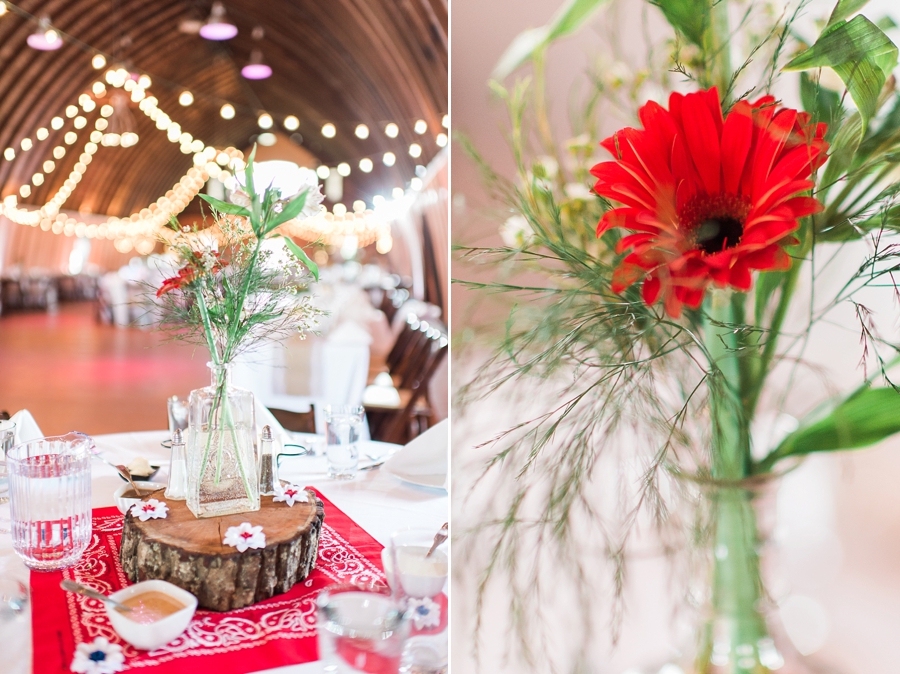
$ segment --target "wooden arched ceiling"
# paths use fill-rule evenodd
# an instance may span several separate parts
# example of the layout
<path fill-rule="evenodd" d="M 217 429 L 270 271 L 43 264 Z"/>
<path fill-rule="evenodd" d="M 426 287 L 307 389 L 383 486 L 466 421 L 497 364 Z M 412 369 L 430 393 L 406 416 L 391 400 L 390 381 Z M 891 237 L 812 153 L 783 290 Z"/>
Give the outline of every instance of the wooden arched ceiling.
<path fill-rule="evenodd" d="M 48 16 L 55 27 L 84 44 L 116 57 L 112 63 L 153 78 L 150 93 L 159 99 L 159 107 L 195 137 L 215 146 L 249 147 L 258 132 L 257 114 L 268 111 L 283 134 L 282 120 L 290 114 L 300 118 L 300 127 L 289 142 L 298 142 L 327 166 L 346 160 L 354 170 L 344 182 L 344 204 L 408 184 L 417 164 L 426 164 L 439 149 L 434 141 L 448 108 L 447 0 L 228 0 L 223 4 L 240 33 L 227 42 L 212 42 L 178 29 L 184 21 L 205 19 L 211 8 L 211 0 L 20 0 L 14 4 L 35 17 Z M 20 185 L 29 182 L 72 126 L 71 121 L 27 152 L 20 151 L 21 138 L 31 138 L 76 100 L 104 75 L 90 66 L 91 54 L 72 42 L 53 52 L 40 52 L 27 47 L 26 38 L 37 26 L 10 9 L 0 20 L 0 151 L 11 146 L 18 154 L 12 162 L 0 158 L 0 195 L 17 194 Z M 140 141 L 132 148 L 100 148 L 81 182 L 63 208 L 120 216 L 135 212 L 161 197 L 191 166 L 191 155 L 185 155 L 134 106 L 132 111 Z M 95 109 L 64 158 L 22 204 L 43 205 L 63 184 L 94 127 Z M 248 81 L 239 74 L 254 47 L 260 47 L 274 74 L 268 80 Z M 182 108 L 176 100 L 184 87 L 194 93 L 195 103 Z M 328 120 L 339 128 L 336 138 L 324 139 L 319 129 Z M 234 120 L 222 119 L 218 110 L 227 101 L 238 110 Z M 388 139 L 382 129 L 389 120 L 400 125 L 400 137 Z M 370 138 L 360 141 L 352 132 L 360 121 L 370 126 Z M 362 157 L 372 157 L 376 169 L 364 175 L 356 166 Z M 379 161 L 386 150 L 397 154 L 396 166 L 388 168 Z M 413 160 L 406 151 L 413 141 L 422 144 L 423 156 Z M 412 129 L 416 119 L 425 119 L 430 129 L 421 136 Z M 258 43 L 251 36 L 255 26 L 262 26 L 266 36 Z"/>

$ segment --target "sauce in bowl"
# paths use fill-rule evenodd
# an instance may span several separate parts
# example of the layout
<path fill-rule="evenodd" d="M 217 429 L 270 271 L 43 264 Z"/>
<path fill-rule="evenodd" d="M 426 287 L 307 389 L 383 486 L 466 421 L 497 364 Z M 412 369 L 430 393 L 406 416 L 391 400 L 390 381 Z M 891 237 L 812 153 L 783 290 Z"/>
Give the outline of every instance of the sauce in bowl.
<path fill-rule="evenodd" d="M 120 602 L 133 610 L 123 614 L 131 620 L 141 624 L 149 624 L 163 619 L 185 608 L 184 604 L 167 594 L 157 591 L 148 591 L 123 600 Z"/>

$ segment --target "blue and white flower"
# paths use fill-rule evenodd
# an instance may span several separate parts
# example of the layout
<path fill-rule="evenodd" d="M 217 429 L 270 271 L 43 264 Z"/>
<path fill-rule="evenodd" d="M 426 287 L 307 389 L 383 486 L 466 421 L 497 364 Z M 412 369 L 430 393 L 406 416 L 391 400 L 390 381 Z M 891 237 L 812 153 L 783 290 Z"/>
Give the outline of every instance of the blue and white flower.
<path fill-rule="evenodd" d="M 236 527 L 231 527 L 227 529 L 223 544 L 235 547 L 240 552 L 245 552 L 248 548 L 261 549 L 265 548 L 266 540 L 262 526 L 253 526 L 248 522 L 244 522 Z"/>
<path fill-rule="evenodd" d="M 441 610 L 440 605 L 429 598 L 410 598 L 408 601 L 408 614 L 413 621 L 417 630 L 432 627 L 439 627 L 441 619 Z"/>
<path fill-rule="evenodd" d="M 133 505 L 130 511 L 133 517 L 138 518 L 142 521 L 146 521 L 150 519 L 163 519 L 167 517 L 168 507 L 166 503 L 155 499 L 149 499 L 148 501 L 139 503 Z"/>
<path fill-rule="evenodd" d="M 97 637 L 92 643 L 80 643 L 76 648 L 70 670 L 78 674 L 113 674 L 126 668 L 124 662 L 124 657 L 121 646 L 110 643 L 105 637 Z"/>

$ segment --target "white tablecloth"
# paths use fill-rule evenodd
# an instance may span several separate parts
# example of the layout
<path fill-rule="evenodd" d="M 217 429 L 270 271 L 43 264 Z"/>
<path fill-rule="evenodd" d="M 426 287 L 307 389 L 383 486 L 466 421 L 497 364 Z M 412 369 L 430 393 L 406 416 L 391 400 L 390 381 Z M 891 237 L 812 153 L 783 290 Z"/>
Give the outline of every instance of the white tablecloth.
<path fill-rule="evenodd" d="M 386 546 L 393 531 L 410 527 L 422 527 L 437 530 L 449 517 L 449 504 L 446 492 L 407 485 L 377 469 L 361 472 L 354 480 L 341 482 L 317 476 L 304 482 L 314 487 L 377 540 Z M 151 461 L 168 461 L 169 451 L 159 444 L 169 436 L 165 431 L 95 436 L 96 445 L 106 458 L 114 463 L 127 464 L 138 455 L 146 457 Z M 0 674 L 31 674 L 31 615 L 29 610 L 14 620 L 0 620 L 0 642 L 10 645 L 0 662 Z M 95 509 L 114 505 L 113 493 L 123 483 L 112 468 L 97 460 L 92 469 L 92 504 Z M 10 534 L 0 534 L 0 576 L 28 581 L 28 570 L 13 552 Z M 270 670 L 270 674 L 318 674 L 324 670 L 319 662 Z M 361 443 L 361 454 L 379 455 L 391 447 L 385 443 Z M 8 530 L 9 505 L 0 506 L 0 527 Z M 165 481 L 164 468 L 154 479 Z"/>

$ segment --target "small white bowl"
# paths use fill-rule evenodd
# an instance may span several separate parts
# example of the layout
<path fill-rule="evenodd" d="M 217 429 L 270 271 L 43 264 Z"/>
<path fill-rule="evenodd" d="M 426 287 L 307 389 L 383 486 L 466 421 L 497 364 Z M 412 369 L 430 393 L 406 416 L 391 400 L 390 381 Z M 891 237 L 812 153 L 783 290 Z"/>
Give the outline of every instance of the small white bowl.
<path fill-rule="evenodd" d="M 113 599 L 120 602 L 136 595 L 151 591 L 161 592 L 184 604 L 185 608 L 153 623 L 143 624 L 133 621 L 110 605 L 105 603 L 104 607 L 113 627 L 120 637 L 137 648 L 144 650 L 153 650 L 161 647 L 170 642 L 183 633 L 188 626 L 197 608 L 197 598 L 192 594 L 170 583 L 160 580 L 148 580 L 129 586 L 109 596 Z"/>
<path fill-rule="evenodd" d="M 125 484 L 118 488 L 114 494 L 115 501 L 118 508 L 123 515 L 134 505 L 141 501 L 137 498 L 126 498 L 122 495 L 129 491 L 133 491 L 130 484 L 126 482 Z M 153 482 L 139 481 L 134 482 L 141 490 L 145 494 L 156 490 L 168 488 L 166 484 Z"/>

